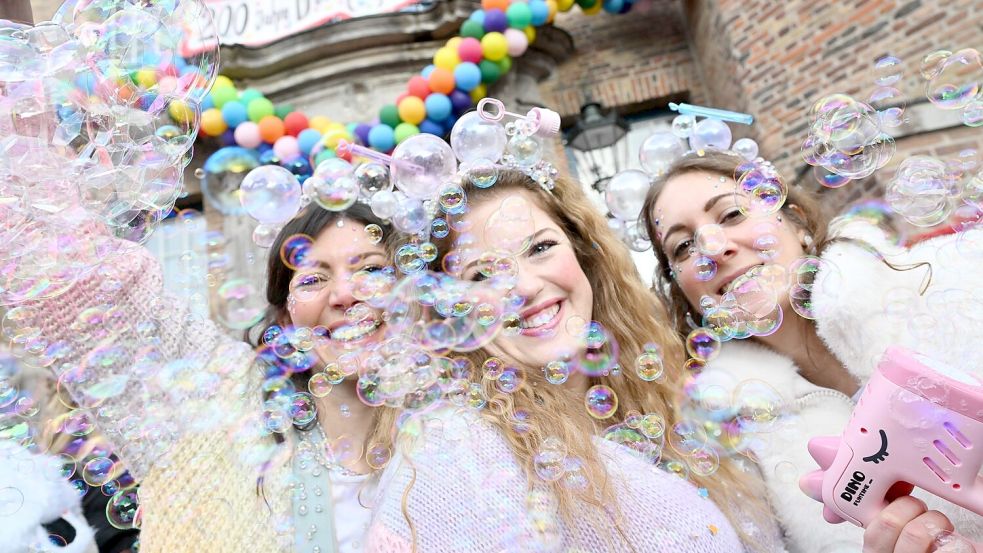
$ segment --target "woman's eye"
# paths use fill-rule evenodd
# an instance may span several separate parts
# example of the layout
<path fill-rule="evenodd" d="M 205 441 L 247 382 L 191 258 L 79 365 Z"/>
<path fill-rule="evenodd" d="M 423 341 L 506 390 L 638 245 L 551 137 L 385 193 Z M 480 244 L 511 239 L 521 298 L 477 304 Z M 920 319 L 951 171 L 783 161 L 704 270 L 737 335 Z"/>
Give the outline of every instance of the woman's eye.
<path fill-rule="evenodd" d="M 531 255 L 537 255 L 543 253 L 547 251 L 559 243 L 554 240 L 543 240 L 536 243 L 530 248 Z"/>
<path fill-rule="evenodd" d="M 306 275 L 302 276 L 296 280 L 296 285 L 300 287 L 306 287 L 315 286 L 326 280 L 322 276 L 313 274 L 311 275 Z"/>
<path fill-rule="evenodd" d="M 370 265 L 360 269 L 360 272 L 373 273 L 375 273 L 383 270 L 383 267 L 376 265 Z"/>
<path fill-rule="evenodd" d="M 676 259 L 684 258 L 687 255 L 692 244 L 692 241 L 687 239 L 688 240 L 684 240 L 677 244 L 673 250 L 673 258 Z"/>
<path fill-rule="evenodd" d="M 724 213 L 721 219 L 721 223 L 730 223 L 737 222 L 743 219 L 743 215 L 739 209 L 734 209 Z"/>
<path fill-rule="evenodd" d="M 471 276 L 469 280 L 475 282 L 481 282 L 487 280 L 488 276 L 486 275 L 484 271 L 478 271 L 473 275 Z"/>

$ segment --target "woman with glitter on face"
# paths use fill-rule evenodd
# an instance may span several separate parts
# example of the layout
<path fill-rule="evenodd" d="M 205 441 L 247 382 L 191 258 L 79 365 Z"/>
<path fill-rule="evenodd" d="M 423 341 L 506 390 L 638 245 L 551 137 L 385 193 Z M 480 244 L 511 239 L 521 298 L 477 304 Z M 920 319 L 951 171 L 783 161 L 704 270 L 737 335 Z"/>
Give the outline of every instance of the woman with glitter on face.
<path fill-rule="evenodd" d="M 416 435 L 422 443 L 411 457 L 394 458 L 378 503 L 382 522 L 371 527 L 369 541 L 371 551 L 705 551 L 782 551 L 767 505 L 757 499 L 756 482 L 735 460 L 708 460 L 711 453 L 682 438 L 672 405 L 680 385 L 682 348 L 661 315 L 650 311 L 654 300 L 637 276 L 628 253 L 575 182 L 560 178 L 549 192 L 519 170 L 502 170 L 490 189 L 463 184 L 469 208 L 453 225 L 458 230 L 439 243 L 443 270 L 479 289 L 486 298 L 498 291 L 515 314 L 493 340 L 469 355 L 470 381 L 482 389 L 489 404 L 479 411 L 453 405 L 418 418 Z M 607 332 L 608 345 L 585 345 L 583 332 L 588 321 Z M 618 352 L 603 372 L 589 371 L 616 341 Z M 647 372 L 637 360 L 654 358 L 666 371 Z M 407 512 L 405 522 L 393 514 Z"/>
<path fill-rule="evenodd" d="M 848 525 L 831 526 L 822 520 L 821 507 L 803 494 L 788 492 L 799 476 L 815 466 L 806 448 L 810 437 L 840 434 L 864 385 L 887 346 L 900 343 L 979 376 L 983 371 L 975 356 L 959 351 L 978 341 L 978 332 L 959 322 L 959 311 L 938 302 L 942 295 L 965 289 L 967 274 L 980 274 L 979 262 L 952 249 L 958 237 L 940 237 L 906 250 L 890 244 L 882 232 L 869 224 L 841 219 L 830 224 L 814 198 L 799 187 L 790 187 L 786 203 L 775 213 L 754 215 L 733 176 L 745 161 L 731 152 L 709 151 L 702 154 L 690 153 L 675 161 L 650 189 L 642 213 L 659 264 L 654 290 L 672 306 L 675 326 L 682 337 L 691 333 L 690 321 L 711 316 L 715 306 L 726 303 L 778 272 L 778 327 L 746 340 L 732 339 L 722 344 L 697 379 L 697 393 L 735 393 L 743 382 L 766 382 L 779 397 L 783 415 L 774 431 L 758 435 L 751 444 L 792 551 L 816 553 L 837 547 L 858 548 L 864 540 L 871 551 L 893 551 L 897 533 L 885 527 L 894 524 L 916 535 L 915 543 L 933 541 L 924 528 L 955 528 L 971 539 L 983 539 L 983 519 L 935 497 L 918 494 L 934 512 L 917 498 L 903 498 L 893 503 L 867 531 Z M 912 323 L 927 319 L 937 322 L 930 333 Z M 787 289 L 785 274 L 799 286 Z"/>

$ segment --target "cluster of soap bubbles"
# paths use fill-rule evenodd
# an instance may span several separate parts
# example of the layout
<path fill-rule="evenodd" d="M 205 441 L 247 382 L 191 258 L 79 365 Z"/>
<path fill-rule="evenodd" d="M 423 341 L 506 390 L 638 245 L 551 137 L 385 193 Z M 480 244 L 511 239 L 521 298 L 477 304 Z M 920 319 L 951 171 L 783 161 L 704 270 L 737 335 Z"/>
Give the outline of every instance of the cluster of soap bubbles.
<path fill-rule="evenodd" d="M 0 196 L 17 200 L 0 207 L 0 239 L 5 245 L 0 261 L 13 264 L 3 275 L 0 290 L 4 304 L 56 295 L 105 258 L 113 246 L 106 233 L 144 243 L 183 191 L 183 168 L 189 164 L 199 125 L 200 103 L 217 74 L 218 43 L 209 39 L 211 20 L 201 0 L 183 0 L 147 7 L 126 2 L 68 2 L 51 21 L 31 27 L 3 21 L 3 47 L 0 51 L 0 127 L 5 153 L 0 160 Z M 196 44 L 196 55 L 186 58 L 178 57 L 177 46 L 183 42 Z M 41 263 L 28 262 L 27 252 L 45 252 Z"/>
<path fill-rule="evenodd" d="M 834 94 L 818 100 L 812 108 L 810 130 L 801 147 L 803 159 L 812 166 L 819 182 L 829 188 L 839 188 L 849 181 L 868 177 L 890 160 L 896 149 L 895 141 L 885 131 L 884 117 L 880 116 L 878 110 L 869 104 L 843 94 Z"/>
<path fill-rule="evenodd" d="M 930 102 L 941 109 L 950 110 L 962 110 L 963 124 L 974 128 L 983 125 L 983 57 L 979 51 L 973 48 L 967 48 L 954 52 L 943 50 L 935 51 L 926 56 L 922 62 L 921 73 L 926 82 L 925 88 L 926 96 Z"/>

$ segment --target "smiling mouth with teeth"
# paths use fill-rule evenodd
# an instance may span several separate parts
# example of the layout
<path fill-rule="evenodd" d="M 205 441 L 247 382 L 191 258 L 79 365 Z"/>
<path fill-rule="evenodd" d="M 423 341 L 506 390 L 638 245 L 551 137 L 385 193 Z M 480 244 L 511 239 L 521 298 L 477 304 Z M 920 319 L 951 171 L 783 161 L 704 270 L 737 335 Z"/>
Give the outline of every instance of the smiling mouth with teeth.
<path fill-rule="evenodd" d="M 336 341 L 344 343 L 348 343 L 357 341 L 369 335 L 382 325 L 382 321 L 369 318 L 359 322 L 340 326 L 330 332 L 330 339 Z"/>
<path fill-rule="evenodd" d="M 520 327 L 523 329 L 535 329 L 543 326 L 551 322 L 558 313 L 560 309 L 560 303 L 556 303 L 540 311 L 532 317 L 525 318 L 520 321 Z"/>
<path fill-rule="evenodd" d="M 718 290 L 718 295 L 725 295 L 732 290 L 736 283 L 742 280 L 742 277 L 748 276 L 763 265 L 755 265 L 750 267 L 743 273 L 735 277 L 728 282 L 724 285 Z"/>

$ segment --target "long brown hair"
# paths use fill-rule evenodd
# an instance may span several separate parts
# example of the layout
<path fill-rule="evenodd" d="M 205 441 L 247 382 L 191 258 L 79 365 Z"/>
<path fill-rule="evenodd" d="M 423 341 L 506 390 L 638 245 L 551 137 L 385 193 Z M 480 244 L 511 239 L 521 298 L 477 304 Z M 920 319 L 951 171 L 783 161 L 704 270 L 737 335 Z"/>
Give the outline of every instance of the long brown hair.
<path fill-rule="evenodd" d="M 673 178 L 690 173 L 702 173 L 734 179 L 738 170 L 746 161 L 738 155 L 711 149 L 701 154 L 692 152 L 676 160 L 663 175 L 656 180 L 648 191 L 641 213 L 641 220 L 651 239 L 658 266 L 653 280 L 653 290 L 665 304 L 670 306 L 672 324 L 683 337 L 690 332 L 687 322 L 687 314 L 691 307 L 681 288 L 671 276 L 671 264 L 662 245 L 659 241 L 654 211 L 654 206 L 666 184 Z M 806 247 L 806 255 L 818 255 L 832 242 L 828 233 L 830 219 L 815 195 L 799 186 L 790 186 L 786 200 L 781 209 L 784 216 L 812 237 L 812 243 Z"/>
<path fill-rule="evenodd" d="M 607 329 L 620 348 L 620 375 L 592 377 L 591 384 L 603 384 L 612 388 L 619 399 L 619 406 L 611 421 L 621 421 L 630 412 L 660 415 L 669 429 L 680 417 L 673 406 L 687 377 L 683 368 L 685 357 L 682 341 L 669 323 L 665 304 L 656 299 L 642 282 L 627 249 L 609 228 L 605 219 L 588 198 L 579 184 L 564 178 L 557 179 L 553 190 L 549 193 L 522 172 L 504 170 L 493 187 L 486 189 L 475 187 L 465 179 L 464 188 L 470 202 L 483 201 L 508 192 L 525 191 L 531 194 L 540 208 L 550 215 L 570 240 L 578 261 L 593 289 L 593 319 Z M 597 452 L 585 435 L 595 424 L 584 408 L 583 398 L 566 387 L 547 384 L 540 367 L 520 367 L 526 373 L 526 385 L 506 395 L 480 374 L 473 375 L 473 380 L 481 383 L 489 400 L 488 418 L 499 429 L 533 481 L 532 460 L 547 437 L 556 436 L 567 445 L 569 453 L 582 461 L 591 485 L 579 495 L 556 483 L 551 484 L 562 514 L 568 516 L 575 498 L 593 505 L 617 505 Z M 755 486 L 734 462 L 722 458 L 719 470 L 711 476 L 692 475 L 691 480 L 698 487 L 706 488 L 746 543 L 755 543 L 742 528 L 738 514 L 768 513 Z M 651 341 L 661 346 L 665 377 L 652 382 L 644 381 L 636 375 L 636 360 Z M 516 432 L 512 425 L 521 410 L 529 415 L 525 432 Z M 480 349 L 468 354 L 477 368 L 491 354 Z M 455 237 L 453 233 L 439 244 L 442 257 L 447 254 Z M 663 459 L 674 458 L 670 448 L 666 446 Z M 616 515 L 613 523 L 624 537 Z"/>

